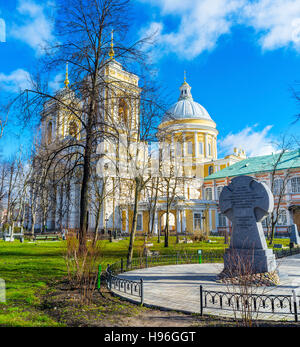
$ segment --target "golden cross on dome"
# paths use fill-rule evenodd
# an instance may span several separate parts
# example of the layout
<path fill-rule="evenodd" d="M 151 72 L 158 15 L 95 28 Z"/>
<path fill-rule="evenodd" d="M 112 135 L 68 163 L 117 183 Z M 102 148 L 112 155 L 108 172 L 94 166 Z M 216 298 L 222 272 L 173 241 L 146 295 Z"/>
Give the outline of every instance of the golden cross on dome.
<path fill-rule="evenodd" d="M 66 64 L 66 72 L 65 79 L 64 83 L 66 88 L 68 88 L 69 83 L 68 74 L 68 61 Z"/>
<path fill-rule="evenodd" d="M 111 46 L 110 50 L 108 54 L 111 59 L 113 59 L 113 58 L 115 54 L 113 48 L 113 31 L 114 31 L 112 28 L 111 35 L 111 42 L 110 46 Z"/>

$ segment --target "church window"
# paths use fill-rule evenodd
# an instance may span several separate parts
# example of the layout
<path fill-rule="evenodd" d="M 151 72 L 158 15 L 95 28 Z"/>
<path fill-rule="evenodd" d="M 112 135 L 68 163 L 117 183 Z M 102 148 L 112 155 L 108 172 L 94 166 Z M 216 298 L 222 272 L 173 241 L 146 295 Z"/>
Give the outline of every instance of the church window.
<path fill-rule="evenodd" d="M 212 188 L 206 188 L 205 191 L 205 200 L 212 200 Z"/>
<path fill-rule="evenodd" d="M 78 133 L 78 129 L 77 124 L 75 120 L 71 120 L 73 121 L 70 121 L 69 126 L 69 135 L 73 137 L 76 137 Z"/>
<path fill-rule="evenodd" d="M 198 230 L 198 231 L 200 230 L 202 226 L 201 225 L 201 213 L 197 213 L 199 212 L 195 213 L 194 214 L 194 230 Z"/>
<path fill-rule="evenodd" d="M 218 213 L 218 226 L 221 227 L 226 227 L 226 216 L 224 214 L 220 213 Z"/>
<path fill-rule="evenodd" d="M 271 219 L 269 214 L 267 217 L 262 220 L 262 222 L 261 222 L 263 227 L 266 228 L 271 225 Z"/>
<path fill-rule="evenodd" d="M 217 196 L 219 200 L 222 190 L 223 190 L 223 186 L 218 186 L 217 189 Z"/>
<path fill-rule="evenodd" d="M 282 209 L 279 212 L 278 216 L 277 225 L 287 225 L 287 214 L 286 210 Z"/>
<path fill-rule="evenodd" d="M 143 223 L 142 219 L 143 215 L 142 217 L 142 213 L 138 213 L 137 216 L 137 231 L 141 231 L 143 230 L 142 223 L 143 225 L 142 221 Z"/>
<path fill-rule="evenodd" d="M 127 125 L 128 123 L 128 106 L 124 99 L 122 97 L 119 101 L 119 107 L 118 111 L 119 119 L 123 124 Z"/>
<path fill-rule="evenodd" d="M 280 179 L 275 179 L 274 182 L 273 189 L 273 193 L 276 195 L 280 195 L 283 191 L 283 180 L 279 178 Z"/>
<path fill-rule="evenodd" d="M 188 154 L 193 154 L 193 143 L 192 142 L 188 142 Z"/>
<path fill-rule="evenodd" d="M 52 141 L 52 122 L 50 121 L 47 126 L 47 142 L 49 145 Z"/>
<path fill-rule="evenodd" d="M 295 177 L 290 180 L 291 184 L 291 192 L 294 193 L 300 193 L 300 177 Z"/>
<path fill-rule="evenodd" d="M 181 155 L 182 153 L 182 147 L 180 142 L 177 142 L 176 147 L 176 153 L 177 155 Z"/>
<path fill-rule="evenodd" d="M 199 142 L 199 154 L 203 154 L 203 143 L 201 142 Z"/>
<path fill-rule="evenodd" d="M 209 176 L 210 175 L 213 174 L 214 170 L 213 166 L 211 166 L 213 165 L 209 166 L 208 171 Z"/>
<path fill-rule="evenodd" d="M 211 156 L 211 144 L 208 144 L 208 155 Z"/>

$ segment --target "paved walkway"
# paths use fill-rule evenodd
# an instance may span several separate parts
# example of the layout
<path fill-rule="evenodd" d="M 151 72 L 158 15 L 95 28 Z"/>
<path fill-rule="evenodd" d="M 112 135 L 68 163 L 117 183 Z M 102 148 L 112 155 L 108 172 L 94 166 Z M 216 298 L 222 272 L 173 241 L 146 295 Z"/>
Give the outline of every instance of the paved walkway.
<path fill-rule="evenodd" d="M 192 264 L 159 266 L 150 268 L 131 271 L 118 276 L 131 280 L 144 280 L 144 304 L 153 305 L 161 308 L 184 311 L 192 313 L 200 313 L 200 285 L 202 285 L 204 290 L 212 290 L 222 292 L 236 292 L 237 288 L 216 282 L 216 276 L 223 270 L 223 264 L 217 263 L 212 263 L 208 264 Z M 300 254 L 277 260 L 279 274 L 281 279 L 280 285 L 271 287 L 253 287 L 252 293 L 258 294 L 277 295 L 292 295 L 292 289 L 296 290 L 297 295 L 300 295 Z M 290 313 L 290 309 L 284 301 L 283 304 L 287 308 L 280 308 L 281 314 L 272 314 L 270 308 L 270 301 L 265 308 L 261 307 L 256 318 L 261 319 L 284 320 L 294 320 L 294 315 Z M 203 313 L 224 316 L 234 316 L 234 312 L 231 308 L 215 309 L 215 305 L 212 307 L 205 307 Z M 116 293 L 134 300 L 138 299 L 126 294 L 115 291 Z M 298 302 L 298 310 L 300 314 L 300 307 Z M 278 301 L 274 304 L 278 305 Z"/>

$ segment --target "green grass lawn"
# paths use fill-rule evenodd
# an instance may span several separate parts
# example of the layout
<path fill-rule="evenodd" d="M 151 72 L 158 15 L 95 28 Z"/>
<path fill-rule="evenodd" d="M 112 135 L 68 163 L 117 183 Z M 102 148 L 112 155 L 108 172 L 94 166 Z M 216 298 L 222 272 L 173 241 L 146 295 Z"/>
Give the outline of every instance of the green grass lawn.
<path fill-rule="evenodd" d="M 6 303 L 0 303 L 0 326 L 56 326 L 60 325 L 40 309 L 40 295 L 46 293 L 48 283 L 52 280 L 62 278 L 66 273 L 66 268 L 63 256 L 64 253 L 65 241 L 40 241 L 35 243 L 29 242 L 20 243 L 19 241 L 9 242 L 5 242 L 0 240 L 0 278 L 4 279 L 6 284 Z M 156 250 L 163 254 L 168 254 L 182 251 L 213 250 L 220 250 L 225 248 L 224 239 L 220 237 L 211 237 L 212 243 L 202 242 L 195 242 L 191 244 L 176 244 L 175 237 L 170 237 L 170 247 L 165 249 L 162 237 L 161 243 L 157 243 L 157 238 L 153 238 L 147 241 L 153 243 L 152 250 Z M 103 269 L 108 265 L 126 257 L 129 242 L 127 238 L 117 242 L 99 241 L 102 252 L 101 264 Z M 137 237 L 135 244 L 134 258 L 140 256 L 143 248 L 144 239 Z M 285 246 L 289 244 L 289 239 L 276 239 L 274 243 L 281 243 Z"/>

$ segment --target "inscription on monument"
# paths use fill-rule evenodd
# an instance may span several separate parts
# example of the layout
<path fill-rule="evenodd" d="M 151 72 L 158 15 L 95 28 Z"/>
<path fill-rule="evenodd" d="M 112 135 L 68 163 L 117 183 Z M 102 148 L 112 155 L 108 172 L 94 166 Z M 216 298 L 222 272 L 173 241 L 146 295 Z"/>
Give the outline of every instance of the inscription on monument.
<path fill-rule="evenodd" d="M 233 229 L 231 237 L 230 246 L 226 251 L 224 258 L 224 267 L 234 266 L 232 258 L 233 253 L 245 261 L 253 262 L 253 272 L 266 272 L 274 270 L 276 265 L 274 253 L 268 249 L 262 227 L 261 222 L 274 208 L 274 203 L 273 196 L 269 188 L 264 184 L 258 182 L 251 177 L 247 176 L 240 176 L 233 179 L 229 186 L 224 187 L 220 196 L 219 206 L 222 213 L 226 215 L 231 220 Z"/>

